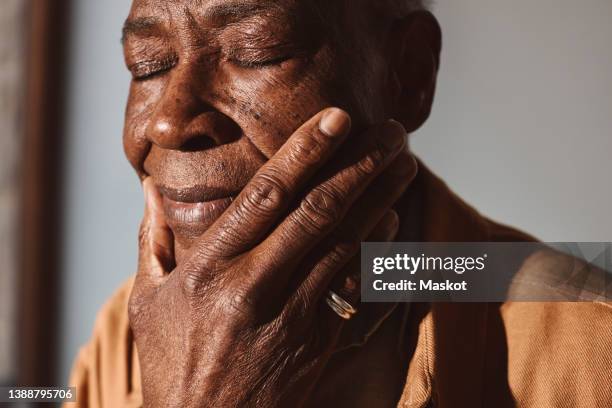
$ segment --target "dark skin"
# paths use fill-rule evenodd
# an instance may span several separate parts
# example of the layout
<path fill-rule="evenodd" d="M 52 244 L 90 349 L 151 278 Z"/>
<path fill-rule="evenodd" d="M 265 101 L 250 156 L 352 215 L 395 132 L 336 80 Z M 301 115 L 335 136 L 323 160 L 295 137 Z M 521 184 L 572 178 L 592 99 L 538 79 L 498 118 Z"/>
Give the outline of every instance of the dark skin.
<path fill-rule="evenodd" d="M 407 147 L 405 135 L 426 121 L 433 98 L 440 46 L 440 30 L 431 13 L 417 12 L 402 18 L 383 18 L 376 28 L 359 25 L 370 12 L 366 3 L 321 2 L 292 0 L 269 2 L 135 0 L 124 30 L 125 60 L 134 77 L 127 106 L 124 139 L 125 153 L 143 181 L 147 205 L 140 235 L 139 269 L 128 308 L 141 366 L 143 395 L 146 406 L 297 406 L 306 403 L 334 348 L 344 321 L 323 302 L 329 287 L 357 306 L 359 294 L 356 260 L 361 240 L 390 241 L 396 237 L 399 219 L 392 206 L 408 188 L 418 169 Z"/>

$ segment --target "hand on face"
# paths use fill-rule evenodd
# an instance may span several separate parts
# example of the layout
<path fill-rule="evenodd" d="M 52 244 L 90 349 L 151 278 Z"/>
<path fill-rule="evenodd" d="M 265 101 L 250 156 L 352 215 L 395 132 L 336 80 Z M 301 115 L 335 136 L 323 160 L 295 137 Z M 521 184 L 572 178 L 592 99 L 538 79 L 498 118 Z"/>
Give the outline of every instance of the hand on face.
<path fill-rule="evenodd" d="M 360 242 L 367 240 L 385 241 L 394 239 L 398 226 L 397 214 L 390 209 L 416 175 L 416 161 L 407 151 L 405 130 L 394 121 L 375 126 L 345 143 L 351 121 L 344 111 L 332 108 L 319 113 L 297 130 L 280 149 L 256 174 L 226 210 L 190 249 L 184 261 L 174 269 L 173 238 L 161 210 L 161 198 L 150 179 L 144 182 L 147 204 L 140 236 L 139 270 L 129 304 L 129 315 L 140 358 L 144 399 L 147 406 L 261 406 L 298 405 L 306 399 L 334 348 L 343 320 L 323 302 L 332 283 L 347 281 L 346 287 L 332 288 L 354 305 L 359 299 L 359 287 L 353 283 L 358 277 L 359 270 L 347 269 L 347 264 L 359 251 Z"/>

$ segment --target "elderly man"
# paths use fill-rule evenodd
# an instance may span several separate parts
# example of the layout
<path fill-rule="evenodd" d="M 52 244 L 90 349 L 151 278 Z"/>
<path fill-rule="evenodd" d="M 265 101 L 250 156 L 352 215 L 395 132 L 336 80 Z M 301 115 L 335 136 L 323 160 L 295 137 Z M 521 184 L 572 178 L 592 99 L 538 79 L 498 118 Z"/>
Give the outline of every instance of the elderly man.
<path fill-rule="evenodd" d="M 331 1 L 135 0 L 122 32 L 126 64 L 133 77 L 126 113 L 124 140 L 126 155 L 144 184 L 146 207 L 140 234 L 139 271 L 101 310 L 92 339 L 77 357 L 70 384 L 76 387 L 80 407 L 153 407 L 334 406 L 338 407 L 609 406 L 612 399 L 611 308 L 605 303 L 409 304 L 359 304 L 359 265 L 355 261 L 362 241 L 531 241 L 531 237 L 486 219 L 464 203 L 411 154 L 405 138 L 427 120 L 434 96 L 442 36 L 437 21 L 419 0 L 375 0 Z"/>

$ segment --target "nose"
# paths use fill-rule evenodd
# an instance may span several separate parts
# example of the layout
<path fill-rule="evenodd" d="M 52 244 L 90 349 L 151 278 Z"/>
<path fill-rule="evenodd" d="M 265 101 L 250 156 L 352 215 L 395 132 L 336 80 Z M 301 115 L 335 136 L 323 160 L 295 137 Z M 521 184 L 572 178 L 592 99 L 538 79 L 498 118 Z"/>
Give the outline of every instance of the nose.
<path fill-rule="evenodd" d="M 189 74 L 187 70 L 176 67 L 175 71 L 167 74 L 172 75 L 155 107 L 146 130 L 146 134 L 150 142 L 163 149 L 189 151 L 202 150 L 231 142 L 239 138 L 241 132 L 240 128 L 236 123 L 213 107 L 214 101 L 207 100 L 198 90 L 203 88 L 197 82 L 198 75 Z"/>

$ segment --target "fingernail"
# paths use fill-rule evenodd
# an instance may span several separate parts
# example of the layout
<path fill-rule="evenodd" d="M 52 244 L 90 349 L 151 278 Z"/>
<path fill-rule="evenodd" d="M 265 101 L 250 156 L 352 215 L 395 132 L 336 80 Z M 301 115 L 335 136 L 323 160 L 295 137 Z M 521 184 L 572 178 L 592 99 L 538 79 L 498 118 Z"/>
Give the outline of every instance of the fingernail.
<path fill-rule="evenodd" d="M 342 110 L 338 108 L 330 108 L 323 114 L 319 124 L 319 128 L 321 132 L 329 136 L 339 136 L 345 134 L 349 130 L 351 122 L 350 118 L 348 114 Z"/>
<path fill-rule="evenodd" d="M 383 138 L 382 142 L 389 150 L 394 151 L 400 148 L 405 142 L 407 133 L 405 129 L 402 124 L 392 119 L 387 122 L 393 127 L 392 131 L 388 132 Z"/>

